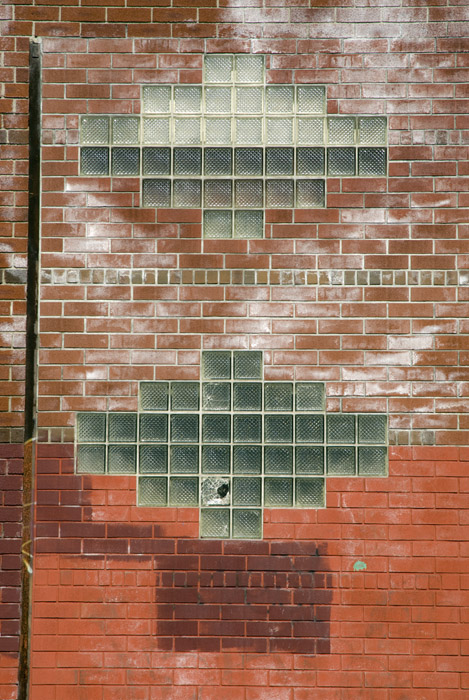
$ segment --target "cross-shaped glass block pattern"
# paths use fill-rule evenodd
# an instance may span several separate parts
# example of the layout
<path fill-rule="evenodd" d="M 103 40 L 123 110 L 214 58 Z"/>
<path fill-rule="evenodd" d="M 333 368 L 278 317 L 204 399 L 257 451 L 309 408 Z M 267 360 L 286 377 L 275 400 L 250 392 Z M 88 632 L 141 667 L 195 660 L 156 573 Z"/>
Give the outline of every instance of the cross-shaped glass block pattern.
<path fill-rule="evenodd" d="M 138 412 L 77 413 L 77 474 L 136 474 L 138 482 L 138 505 L 148 507 L 200 507 L 200 536 L 207 538 L 262 539 L 263 508 L 325 508 L 327 479 L 335 477 L 383 477 L 387 475 L 387 416 L 382 414 L 325 413 L 325 384 L 305 381 L 264 381 L 263 352 L 218 350 L 202 352 L 200 381 L 146 381 L 140 383 Z"/>

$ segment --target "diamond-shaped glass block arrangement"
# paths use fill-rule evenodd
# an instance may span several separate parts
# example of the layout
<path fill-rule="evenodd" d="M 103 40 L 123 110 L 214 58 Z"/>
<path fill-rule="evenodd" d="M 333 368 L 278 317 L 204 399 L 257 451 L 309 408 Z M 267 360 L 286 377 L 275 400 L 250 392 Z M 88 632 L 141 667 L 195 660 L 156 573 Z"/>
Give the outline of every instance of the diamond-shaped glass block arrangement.
<path fill-rule="evenodd" d="M 77 457 L 76 474 L 137 474 L 137 505 L 147 507 L 200 507 L 200 536 L 204 538 L 262 538 L 263 508 L 325 508 L 326 483 L 329 478 L 382 477 L 387 476 L 387 416 L 380 414 L 325 413 L 325 384 L 305 381 L 276 382 L 263 380 L 263 355 L 261 351 L 215 350 L 202 352 L 201 380 L 145 381 L 139 384 L 139 412 L 78 413 L 76 425 Z"/>

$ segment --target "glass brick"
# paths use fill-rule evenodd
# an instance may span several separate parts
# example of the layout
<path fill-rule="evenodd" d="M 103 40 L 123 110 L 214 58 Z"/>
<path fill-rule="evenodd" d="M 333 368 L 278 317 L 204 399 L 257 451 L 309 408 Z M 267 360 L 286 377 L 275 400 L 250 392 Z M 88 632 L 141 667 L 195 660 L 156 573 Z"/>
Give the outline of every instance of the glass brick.
<path fill-rule="evenodd" d="M 324 448 L 316 446 L 298 446 L 295 450 L 295 470 L 296 474 L 324 474 Z"/>
<path fill-rule="evenodd" d="M 170 175 L 171 171 L 171 153 L 170 148 L 143 148 L 143 175 Z"/>
<path fill-rule="evenodd" d="M 204 174 L 209 176 L 220 175 L 232 175 L 232 148 L 206 148 L 204 154 Z"/>
<path fill-rule="evenodd" d="M 233 469 L 234 473 L 243 474 L 260 474 L 262 467 L 262 449 L 260 446 L 248 445 L 235 445 L 233 448 Z"/>
<path fill-rule="evenodd" d="M 135 442 L 137 435 L 137 413 L 110 413 L 108 416 L 108 438 L 110 442 Z"/>
<path fill-rule="evenodd" d="M 197 411 L 199 408 L 199 382 L 182 381 L 180 382 L 171 382 L 171 410 Z"/>
<path fill-rule="evenodd" d="M 108 473 L 132 474 L 136 472 L 136 445 L 109 445 L 108 450 Z"/>
<path fill-rule="evenodd" d="M 325 480 L 316 478 L 297 478 L 295 485 L 295 496 L 296 506 L 314 508 L 320 508 L 325 506 Z"/>
<path fill-rule="evenodd" d="M 387 448 L 380 446 L 368 446 L 366 447 L 359 447 L 358 452 L 358 472 L 360 476 L 386 476 L 387 470 Z"/>
<path fill-rule="evenodd" d="M 236 87 L 236 111 L 239 115 L 240 113 L 249 114 L 262 113 L 263 109 L 263 89 L 259 87 Z"/>
<path fill-rule="evenodd" d="M 268 415 L 264 417 L 265 441 L 271 443 L 291 443 L 293 438 L 293 415 Z"/>
<path fill-rule="evenodd" d="M 171 121 L 167 118 L 143 118 L 143 142 L 146 144 L 160 144 L 167 145 L 170 141 L 170 133 L 169 126 Z"/>
<path fill-rule="evenodd" d="M 205 79 L 205 83 L 228 83 L 232 81 L 232 70 L 233 68 L 232 55 L 206 55 L 204 59 Z"/>
<path fill-rule="evenodd" d="M 267 474 L 293 474 L 293 448 L 285 446 L 266 446 L 264 449 L 264 472 Z"/>
<path fill-rule="evenodd" d="M 262 536 L 262 510 L 256 509 L 244 509 L 238 508 L 233 511 L 233 533 L 232 537 L 235 539 L 260 539 Z"/>
<path fill-rule="evenodd" d="M 278 148 L 266 148 L 266 175 L 293 175 L 294 159 L 294 152 L 293 148 Z"/>
<path fill-rule="evenodd" d="M 325 180 L 297 180 L 296 185 L 296 206 L 299 208 L 316 208 L 325 206 Z"/>
<path fill-rule="evenodd" d="M 172 445 L 170 448 L 170 470 L 172 474 L 197 474 L 199 471 L 199 449 L 198 445 Z"/>
<path fill-rule="evenodd" d="M 105 116 L 82 116 L 80 124 L 81 128 L 80 137 L 80 144 L 103 144 L 107 145 L 109 142 L 109 118 Z"/>
<path fill-rule="evenodd" d="M 351 176 L 355 175 L 355 148 L 328 148 L 328 174 L 332 176 Z"/>
<path fill-rule="evenodd" d="M 367 177 L 376 177 L 385 176 L 387 171 L 387 157 L 386 148 L 358 148 L 358 174 Z"/>
<path fill-rule="evenodd" d="M 142 182 L 143 192 L 143 206 L 167 207 L 171 207 L 171 181 L 163 179 L 147 179 Z"/>
<path fill-rule="evenodd" d="M 325 92 L 325 87 L 317 85 L 303 85 L 297 87 L 297 112 L 303 114 L 307 113 L 312 114 L 319 114 L 325 112 L 326 105 Z"/>
<path fill-rule="evenodd" d="M 240 83 L 262 83 L 264 79 L 264 57 L 261 55 L 236 55 L 236 81 Z"/>
<path fill-rule="evenodd" d="M 328 143 L 340 145 L 355 144 L 355 117 L 331 117 L 327 119 L 328 131 Z"/>
<path fill-rule="evenodd" d="M 294 102 L 294 87 L 289 85 L 271 85 L 266 87 L 266 109 L 267 113 L 287 113 L 289 114 L 293 112 Z"/>
<path fill-rule="evenodd" d="M 385 444 L 387 441 L 387 416 L 379 414 L 363 414 L 358 416 L 358 443 L 378 443 Z"/>
<path fill-rule="evenodd" d="M 235 477 L 233 480 L 233 491 L 232 500 L 234 506 L 262 506 L 262 483 L 260 478 L 255 478 Z"/>
<path fill-rule="evenodd" d="M 111 170 L 113 176 L 138 176 L 140 173 L 140 148 L 113 148 L 111 153 L 112 161 L 112 166 Z"/>
<path fill-rule="evenodd" d="M 202 434 L 204 443 L 223 443 L 230 442 L 231 438 L 231 419 L 230 415 L 203 415 L 202 420 L 203 430 Z"/>
<path fill-rule="evenodd" d="M 97 176 L 109 174 L 109 149 L 106 147 L 82 147 L 80 151 L 80 156 L 81 160 L 80 167 L 80 171 L 82 175 L 92 175 Z"/>
<path fill-rule="evenodd" d="M 231 353 L 228 351 L 206 351 L 202 353 L 202 361 L 203 377 L 206 379 L 231 379 Z"/>
<path fill-rule="evenodd" d="M 295 437 L 297 443 L 318 443 L 324 441 L 324 417 L 321 415 L 315 414 L 317 415 L 297 415 L 295 418 L 295 428 L 296 432 Z"/>
<path fill-rule="evenodd" d="M 243 411 L 262 411 L 262 384 L 258 383 L 235 383 L 233 389 L 233 394 L 234 410 Z"/>
<path fill-rule="evenodd" d="M 200 515 L 200 536 L 203 538 L 211 538 L 226 539 L 230 537 L 230 513 L 229 509 L 223 508 L 202 508 Z"/>
<path fill-rule="evenodd" d="M 291 507 L 293 504 L 293 480 L 285 478 L 276 478 L 266 477 L 264 484 L 264 505 L 267 507 Z"/>
<path fill-rule="evenodd" d="M 201 484 L 201 506 L 218 506 L 229 505 L 231 500 L 230 485 L 230 480 L 223 477 L 207 477 L 202 479 Z"/>
<path fill-rule="evenodd" d="M 175 148 L 173 152 L 173 171 L 174 175 L 201 175 L 202 169 L 202 148 Z"/>
<path fill-rule="evenodd" d="M 293 141 L 293 119 L 289 118 L 266 118 L 266 140 L 268 144 L 291 144 Z"/>
<path fill-rule="evenodd" d="M 294 185 L 293 180 L 275 179 L 275 180 L 266 180 L 266 206 L 274 208 L 290 208 L 294 206 Z"/>
<path fill-rule="evenodd" d="M 139 473 L 144 473 L 148 474 L 157 473 L 167 473 L 168 469 L 168 449 L 166 445 L 157 445 L 150 444 L 146 445 L 141 445 L 139 449 Z"/>
<path fill-rule="evenodd" d="M 263 184 L 262 180 L 235 180 L 235 200 L 236 206 L 245 208 L 250 207 L 263 207 Z"/>
<path fill-rule="evenodd" d="M 264 384 L 264 405 L 266 411 L 292 411 L 293 407 L 293 383 L 273 382 Z"/>
<path fill-rule="evenodd" d="M 194 113 L 198 113 L 201 111 L 202 89 L 200 85 L 176 85 L 174 88 L 174 108 L 176 113 L 185 114 Z"/>
<path fill-rule="evenodd" d="M 194 443 L 199 441 L 199 416 L 192 414 L 176 414 L 171 416 L 171 442 L 177 442 Z"/>
<path fill-rule="evenodd" d="M 232 206 L 232 181 L 220 179 L 218 180 L 204 180 L 204 207 L 217 207 L 224 208 Z"/>
<path fill-rule="evenodd" d="M 237 117 L 235 118 L 236 138 L 236 144 L 261 144 L 263 141 L 262 128 L 263 122 L 262 118 Z"/>
<path fill-rule="evenodd" d="M 232 140 L 232 124 L 230 118 L 207 118 L 205 120 L 205 142 L 208 144 L 230 144 Z"/>
<path fill-rule="evenodd" d="M 101 474 L 105 472 L 106 454 L 106 447 L 103 445 L 85 445 L 77 445 L 77 473 L 96 473 Z"/>
<path fill-rule="evenodd" d="M 328 475 L 342 476 L 355 475 L 355 447 L 327 447 L 327 471 Z"/>
<path fill-rule="evenodd" d="M 327 416 L 327 441 L 330 443 L 342 444 L 353 443 L 355 442 L 355 416 L 348 414 L 333 414 Z"/>
<path fill-rule="evenodd" d="M 104 442 L 106 439 L 106 413 L 91 413 L 77 413 L 77 440 L 79 443 L 88 442 Z"/>
<path fill-rule="evenodd" d="M 248 442 L 255 443 L 260 443 L 262 438 L 262 425 L 261 416 L 257 415 L 233 415 L 233 438 L 235 443 L 244 443 Z"/>
<path fill-rule="evenodd" d="M 234 234 L 236 238 L 252 238 L 256 239 L 263 238 L 264 232 L 264 226 L 263 211 L 235 211 L 235 219 Z"/>
<path fill-rule="evenodd" d="M 232 212 L 228 210 L 226 211 L 204 211 L 203 217 L 204 223 L 204 237 L 212 239 L 226 239 L 232 237 Z"/>
<path fill-rule="evenodd" d="M 173 203 L 174 207 L 182 207 L 199 208 L 201 205 L 201 184 L 200 180 L 191 180 L 193 179 L 186 180 L 182 179 L 173 181 Z"/>
<path fill-rule="evenodd" d="M 146 507 L 163 507 L 167 505 L 167 479 L 163 477 L 140 477 L 138 481 L 138 505 Z"/>
<path fill-rule="evenodd" d="M 170 113 L 171 91 L 171 87 L 166 85 L 143 86 L 143 113 Z"/>
<path fill-rule="evenodd" d="M 141 382 L 139 389 L 140 401 L 142 410 L 151 410 L 149 411 L 159 410 L 163 411 L 168 409 L 169 386 L 169 382 Z"/>
<path fill-rule="evenodd" d="M 296 411 L 319 411 L 325 409 L 325 389 L 323 383 L 309 382 L 299 382 L 295 384 L 296 406 Z"/>
<path fill-rule="evenodd" d="M 203 383 L 202 394 L 203 398 L 202 400 L 204 410 L 216 410 L 229 411 L 231 407 L 231 388 L 229 383 L 224 382 L 224 383 Z"/>
<path fill-rule="evenodd" d="M 224 445 L 204 445 L 202 448 L 202 472 L 205 473 L 230 474 L 230 455 L 231 447 Z"/>
<path fill-rule="evenodd" d="M 314 147 L 309 148 L 303 147 L 297 148 L 297 175 L 309 175 L 313 176 L 324 175 L 325 169 L 325 149 Z"/>
<path fill-rule="evenodd" d="M 189 507 L 198 505 L 198 478 L 184 477 L 171 477 L 169 487 L 169 505 L 174 506 Z"/>
<path fill-rule="evenodd" d="M 201 119 L 193 117 L 195 118 L 174 118 L 174 135 L 175 143 L 180 144 L 201 144 Z"/>
<path fill-rule="evenodd" d="M 309 145 L 318 145 L 324 143 L 324 119 L 318 118 L 312 118 L 300 117 L 296 119 L 297 129 L 297 138 L 298 144 Z"/>
<path fill-rule="evenodd" d="M 261 176 L 263 173 L 263 149 L 259 148 L 237 148 L 235 151 L 235 171 L 236 175 L 247 176 Z"/>
<path fill-rule="evenodd" d="M 261 351 L 234 351 L 234 379 L 262 379 L 263 369 L 263 357 Z"/>
<path fill-rule="evenodd" d="M 161 413 L 157 414 L 151 413 L 140 415 L 139 428 L 139 439 L 143 442 L 167 442 L 168 436 L 168 419 L 166 414 Z"/>
<path fill-rule="evenodd" d="M 232 110 L 231 107 L 231 98 L 232 92 L 230 87 L 205 87 L 205 113 L 226 113 L 230 114 Z"/>
<path fill-rule="evenodd" d="M 358 132 L 359 136 L 358 141 L 361 144 L 370 145 L 386 143 L 387 123 L 386 117 L 374 116 L 376 117 L 358 117 Z"/>
<path fill-rule="evenodd" d="M 140 121 L 139 117 L 125 116 L 127 117 L 112 117 L 112 144 L 117 144 L 121 145 L 128 144 L 134 144 L 139 143 L 139 131 Z"/>

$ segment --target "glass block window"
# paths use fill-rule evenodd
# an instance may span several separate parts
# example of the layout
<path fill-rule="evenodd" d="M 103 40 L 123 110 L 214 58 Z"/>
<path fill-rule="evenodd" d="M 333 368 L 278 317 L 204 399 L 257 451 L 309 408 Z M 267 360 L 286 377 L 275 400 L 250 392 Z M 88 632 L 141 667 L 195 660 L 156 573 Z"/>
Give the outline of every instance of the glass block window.
<path fill-rule="evenodd" d="M 200 511 L 200 537 L 257 539 L 262 537 L 263 508 L 325 508 L 327 479 L 335 477 L 383 477 L 387 475 L 387 416 L 380 414 L 325 413 L 325 384 L 318 382 L 264 382 L 263 352 L 218 350 L 202 352 L 200 381 L 146 381 L 140 383 L 138 412 L 77 413 L 77 474 L 137 474 L 138 505 L 148 507 L 198 507 Z"/>

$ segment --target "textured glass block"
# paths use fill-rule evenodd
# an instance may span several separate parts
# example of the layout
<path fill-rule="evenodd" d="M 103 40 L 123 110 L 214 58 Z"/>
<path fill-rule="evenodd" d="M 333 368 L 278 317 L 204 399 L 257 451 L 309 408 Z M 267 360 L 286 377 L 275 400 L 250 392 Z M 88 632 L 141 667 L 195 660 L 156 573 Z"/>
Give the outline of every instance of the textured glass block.
<path fill-rule="evenodd" d="M 255 478 L 235 477 L 233 480 L 233 488 L 232 501 L 234 506 L 238 506 L 242 505 L 249 506 L 262 506 L 262 484 L 260 478 Z"/>
<path fill-rule="evenodd" d="M 233 511 L 233 532 L 232 537 L 235 539 L 262 539 L 262 510 L 256 509 L 244 509 L 238 508 Z"/>
<path fill-rule="evenodd" d="M 231 450 L 230 446 L 220 445 L 204 445 L 202 449 L 202 472 L 205 473 L 230 474 L 230 454 Z"/>
<path fill-rule="evenodd" d="M 145 179 L 142 184 L 143 192 L 143 206 L 167 207 L 171 207 L 171 181 L 163 179 Z"/>
<path fill-rule="evenodd" d="M 139 473 L 167 473 L 168 469 L 168 449 L 166 445 L 156 445 L 150 444 L 148 445 L 141 445 L 139 451 Z"/>
<path fill-rule="evenodd" d="M 110 442 L 135 442 L 137 435 L 137 413 L 110 413 L 108 416 L 108 438 Z"/>
<path fill-rule="evenodd" d="M 105 116 L 82 116 L 80 124 L 81 128 L 80 135 L 80 144 L 109 144 L 109 118 Z"/>
<path fill-rule="evenodd" d="M 205 113 L 226 113 L 230 114 L 232 110 L 231 107 L 232 91 L 230 87 L 205 87 Z"/>
<path fill-rule="evenodd" d="M 259 148 L 237 148 L 235 151 L 235 174 L 245 176 L 261 176 L 263 173 L 263 149 Z"/>
<path fill-rule="evenodd" d="M 385 444 L 387 440 L 387 416 L 378 414 L 363 414 L 358 416 L 358 443 L 378 443 Z"/>
<path fill-rule="evenodd" d="M 194 118 L 174 118 L 174 139 L 177 144 L 201 144 L 201 120 L 198 118 L 192 117 Z"/>
<path fill-rule="evenodd" d="M 232 70 L 233 68 L 232 55 L 206 55 L 204 59 L 205 79 L 205 83 L 228 83 L 232 81 Z"/>
<path fill-rule="evenodd" d="M 324 175 L 325 169 L 325 148 L 318 148 L 310 147 L 312 148 L 301 147 L 297 149 L 297 175 L 311 175 L 313 176 Z"/>
<path fill-rule="evenodd" d="M 273 383 L 265 383 L 264 388 L 264 406 L 266 411 L 292 411 L 293 407 L 293 383 L 271 382 Z"/>
<path fill-rule="evenodd" d="M 235 211 L 235 219 L 234 234 L 236 238 L 263 238 L 264 232 L 264 226 L 263 211 Z"/>
<path fill-rule="evenodd" d="M 172 445 L 170 449 L 170 470 L 172 474 L 191 474 L 198 473 L 199 469 L 199 449 L 198 445 Z"/>
<path fill-rule="evenodd" d="M 298 446 L 295 450 L 295 470 L 296 474 L 324 474 L 324 448 L 316 446 Z"/>
<path fill-rule="evenodd" d="M 204 180 L 204 207 L 217 207 L 224 208 L 232 206 L 232 181 L 230 180 L 218 179 L 220 180 Z"/>
<path fill-rule="evenodd" d="M 163 477 L 140 477 L 138 481 L 138 506 L 155 507 L 163 507 L 167 505 L 167 479 Z"/>
<path fill-rule="evenodd" d="M 184 477 L 171 477 L 169 487 L 169 505 L 174 506 L 189 507 L 198 505 L 198 478 Z"/>
<path fill-rule="evenodd" d="M 199 416 L 192 414 L 178 414 L 174 415 L 171 415 L 171 442 L 198 442 L 199 436 Z"/>
<path fill-rule="evenodd" d="M 293 480 L 286 478 L 274 478 L 266 477 L 264 484 L 264 505 L 267 507 L 291 507 L 293 504 Z"/>
<path fill-rule="evenodd" d="M 204 211 L 203 217 L 204 225 L 204 237 L 212 239 L 224 239 L 232 237 L 232 212 L 228 210 L 229 211 Z"/>
<path fill-rule="evenodd" d="M 293 175 L 294 159 L 294 152 L 293 148 L 266 148 L 266 175 Z"/>
<path fill-rule="evenodd" d="M 109 445 L 108 452 L 108 472 L 111 473 L 132 474 L 136 472 L 137 461 L 136 456 L 136 445 Z"/>
<path fill-rule="evenodd" d="M 261 55 L 236 55 L 236 81 L 242 83 L 262 83 L 264 79 L 264 57 Z"/>
<path fill-rule="evenodd" d="M 139 142 L 139 131 L 140 121 L 139 117 L 125 116 L 127 117 L 112 117 L 112 144 L 135 144 Z"/>
<path fill-rule="evenodd" d="M 77 440 L 79 443 L 86 442 L 104 442 L 106 439 L 106 413 L 93 413 L 77 413 Z"/>
<path fill-rule="evenodd" d="M 293 119 L 289 118 L 266 118 L 266 142 L 269 144 L 291 144 L 293 141 Z"/>
<path fill-rule="evenodd" d="M 325 506 L 325 479 L 305 478 L 297 478 L 295 486 L 295 497 L 296 505 L 300 507 L 320 508 Z"/>
<path fill-rule="evenodd" d="M 327 473 L 330 475 L 340 476 L 355 475 L 355 447 L 327 447 Z"/>
<path fill-rule="evenodd" d="M 267 113 L 287 113 L 289 114 L 293 112 L 294 100 L 294 87 L 289 85 L 272 85 L 266 87 L 266 109 Z"/>
<path fill-rule="evenodd" d="M 216 506 L 229 505 L 231 500 L 230 485 L 230 480 L 223 477 L 207 477 L 202 479 L 201 484 L 201 506 Z"/>
<path fill-rule="evenodd" d="M 143 175 L 170 175 L 171 171 L 171 153 L 170 148 L 143 148 Z"/>
<path fill-rule="evenodd" d="M 112 162 L 111 171 L 113 176 L 138 176 L 140 173 L 140 148 L 112 148 L 111 157 L 112 155 Z"/>
<path fill-rule="evenodd" d="M 297 415 L 295 418 L 295 438 L 297 443 L 318 443 L 324 441 L 324 417 L 321 415 L 315 414 L 317 415 Z"/>
<path fill-rule="evenodd" d="M 355 442 L 355 416 L 348 414 L 333 414 L 327 416 L 327 441 L 330 443 L 342 444 L 353 443 Z"/>
<path fill-rule="evenodd" d="M 328 144 L 338 144 L 342 145 L 355 143 L 355 117 L 331 117 L 327 119 L 328 133 Z"/>
<path fill-rule="evenodd" d="M 203 377 L 206 379 L 231 379 L 231 352 L 227 351 L 206 351 L 202 353 L 202 363 Z"/>
<path fill-rule="evenodd" d="M 296 185 L 296 206 L 300 208 L 304 207 L 309 208 L 325 207 L 325 180 L 297 180 Z"/>
<path fill-rule="evenodd" d="M 156 414 L 151 413 L 140 415 L 139 428 L 139 440 L 145 442 L 167 442 L 168 436 L 168 420 L 167 415 L 162 413 Z"/>
<path fill-rule="evenodd" d="M 247 411 L 260 411 L 262 408 L 262 384 L 258 383 L 235 383 L 233 389 L 233 394 L 234 410 Z"/>
<path fill-rule="evenodd" d="M 234 379 L 262 379 L 263 369 L 263 357 L 261 351 L 234 351 Z"/>
<path fill-rule="evenodd" d="M 233 469 L 234 473 L 245 474 L 260 474 L 262 467 L 262 449 L 260 446 L 248 445 L 235 445 L 233 448 Z"/>
<path fill-rule="evenodd" d="M 376 177 L 385 176 L 387 171 L 386 165 L 387 163 L 387 157 L 386 148 L 358 148 L 358 174 L 362 176 L 371 177 Z"/>
<path fill-rule="evenodd" d="M 238 114 L 243 113 L 247 114 L 262 113 L 263 109 L 263 88 L 257 87 L 236 87 L 236 111 Z"/>
<path fill-rule="evenodd" d="M 169 382 L 141 382 L 139 389 L 140 401 L 142 410 L 160 410 L 162 411 L 167 410 L 168 406 L 169 388 Z"/>
<path fill-rule="evenodd" d="M 199 407 L 199 383 L 197 382 L 181 381 L 183 382 L 171 382 L 171 409 L 174 410 L 197 411 Z"/>
<path fill-rule="evenodd" d="M 318 118 L 312 118 L 300 117 L 296 119 L 297 127 L 297 144 L 308 145 L 324 144 L 324 119 Z"/>
<path fill-rule="evenodd" d="M 235 202 L 237 207 L 247 208 L 250 207 L 259 207 L 263 206 L 263 184 L 262 180 L 235 180 Z"/>
<path fill-rule="evenodd" d="M 210 144 L 230 144 L 232 140 L 232 123 L 230 118 L 210 118 L 208 116 L 205 120 L 205 143 Z"/>
<path fill-rule="evenodd" d="M 173 175 L 200 175 L 202 171 L 202 148 L 175 148 L 173 152 Z"/>
<path fill-rule="evenodd" d="M 169 126 L 171 121 L 167 118 L 143 118 L 143 142 L 146 144 L 161 144 L 166 145 L 170 143 L 170 133 Z"/>
<path fill-rule="evenodd" d="M 212 382 L 208 383 L 204 383 L 202 389 L 202 401 L 203 409 L 208 410 L 218 410 L 229 411 L 231 407 L 231 387 L 229 383 L 219 383 Z"/>
<path fill-rule="evenodd" d="M 207 176 L 222 175 L 232 175 L 232 148 L 206 148 L 204 154 L 204 173 Z"/>
<path fill-rule="evenodd" d="M 235 120 L 236 135 L 235 140 L 237 144 L 262 144 L 263 140 L 262 128 L 263 122 L 262 118 L 237 117 Z"/>
<path fill-rule="evenodd" d="M 77 445 L 77 473 L 99 473 L 101 474 L 105 472 L 106 454 L 106 447 L 103 445 Z"/>
<path fill-rule="evenodd" d="M 231 438 L 231 419 L 230 415 L 204 415 L 202 418 L 202 434 L 204 443 L 223 443 L 230 442 Z"/>
<path fill-rule="evenodd" d="M 200 536 L 203 538 L 216 538 L 225 539 L 230 537 L 230 513 L 229 509 L 223 508 L 202 508 L 200 515 Z"/>
<path fill-rule="evenodd" d="M 296 411 L 317 411 L 324 410 L 325 406 L 325 388 L 323 383 L 311 382 L 297 382 L 295 386 L 296 404 Z"/>
<path fill-rule="evenodd" d="M 173 207 L 184 207 L 199 208 L 201 205 L 201 180 L 181 180 L 173 180 Z"/>
<path fill-rule="evenodd" d="M 387 448 L 379 446 L 368 446 L 366 447 L 359 447 L 358 452 L 358 472 L 360 476 L 386 476 L 387 470 Z"/>
<path fill-rule="evenodd" d="M 268 415 L 264 417 L 264 422 L 265 442 L 274 443 L 291 443 L 293 438 L 293 415 Z"/>
<path fill-rule="evenodd" d="M 319 114 L 325 112 L 326 105 L 325 94 L 325 87 L 317 85 L 303 85 L 297 87 L 297 112 L 303 114 L 307 113 L 312 114 Z"/>
<path fill-rule="evenodd" d="M 355 148 L 328 148 L 328 174 L 332 176 L 351 176 L 355 175 Z"/>
<path fill-rule="evenodd" d="M 166 85 L 143 86 L 143 113 L 169 113 L 170 109 L 171 93 L 171 87 Z"/>
<path fill-rule="evenodd" d="M 178 85 L 174 87 L 174 108 L 176 113 L 184 114 L 195 113 L 199 113 L 201 110 L 202 94 L 202 88 L 198 85 Z"/>
<path fill-rule="evenodd" d="M 266 207 L 278 208 L 281 207 L 294 207 L 294 185 L 293 180 L 275 179 L 275 180 L 266 180 Z"/>
<path fill-rule="evenodd" d="M 261 442 L 262 436 L 262 423 L 260 415 L 235 415 L 233 417 L 233 440 L 237 443 L 247 443 L 245 442 L 257 443 Z"/>
<path fill-rule="evenodd" d="M 264 449 L 264 472 L 267 474 L 293 474 L 293 448 L 285 446 L 266 446 Z"/>
<path fill-rule="evenodd" d="M 387 123 L 386 117 L 374 116 L 376 117 L 359 117 L 358 122 L 358 142 L 365 145 L 382 144 L 386 143 Z"/>
<path fill-rule="evenodd" d="M 80 171 L 82 175 L 94 175 L 96 176 L 109 174 L 109 149 L 105 147 L 82 147 L 80 151 L 81 164 L 80 165 Z"/>

